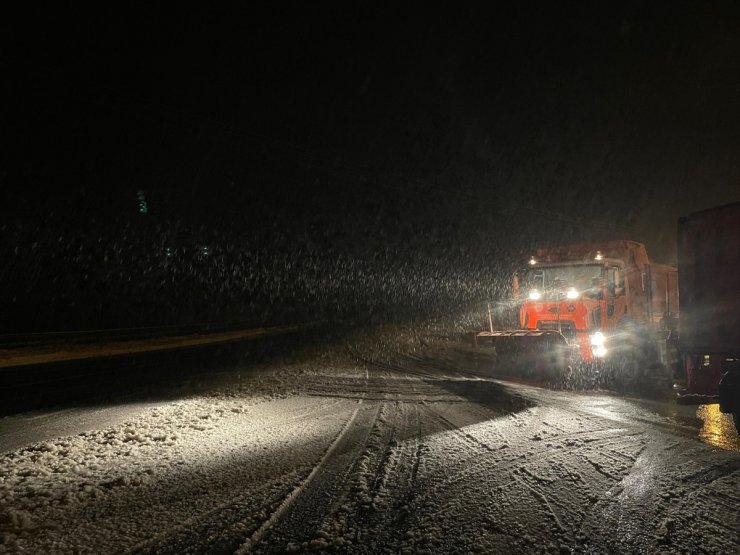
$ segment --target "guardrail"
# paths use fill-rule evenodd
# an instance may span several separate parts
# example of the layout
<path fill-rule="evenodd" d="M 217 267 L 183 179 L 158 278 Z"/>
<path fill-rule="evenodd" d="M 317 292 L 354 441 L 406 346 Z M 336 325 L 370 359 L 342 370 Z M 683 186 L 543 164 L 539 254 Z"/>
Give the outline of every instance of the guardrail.
<path fill-rule="evenodd" d="M 239 329 L 239 326 L 233 325 L 202 323 L 192 323 L 161 326 L 134 327 L 88 330 L 60 331 L 53 331 L 22 333 L 0 334 L 0 349 L 7 348 L 21 347 L 31 345 L 55 343 L 75 343 L 107 340 L 111 341 L 149 338 L 198 333 L 218 332 Z"/>
<path fill-rule="evenodd" d="M 190 333 L 183 333 L 181 328 L 178 335 L 128 339 L 120 334 L 114 341 L 110 335 L 97 337 L 107 339 L 93 343 L 94 333 L 88 336 L 76 335 L 72 339 L 62 340 L 63 335 L 39 334 L 44 336 L 44 341 L 38 340 L 32 343 L 17 344 L 12 346 L 0 344 L 0 368 L 8 368 L 98 358 L 103 358 L 189 348 L 200 346 L 240 341 L 304 330 L 319 325 L 322 321 L 314 321 L 305 323 L 261 328 L 221 331 L 194 331 Z M 95 330 L 102 332 L 110 332 L 115 330 Z M 146 328 L 135 328 L 139 332 Z"/>

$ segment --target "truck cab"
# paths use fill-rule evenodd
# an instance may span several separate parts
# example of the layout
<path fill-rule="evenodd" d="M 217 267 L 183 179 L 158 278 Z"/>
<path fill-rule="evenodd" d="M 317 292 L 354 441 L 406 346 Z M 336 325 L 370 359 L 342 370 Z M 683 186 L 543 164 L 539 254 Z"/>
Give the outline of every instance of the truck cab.
<path fill-rule="evenodd" d="M 563 335 L 572 349 L 574 357 L 587 363 L 610 354 L 606 339 L 612 336 L 627 312 L 627 289 L 624 277 L 624 262 L 616 259 L 606 259 L 598 253 L 593 260 L 583 260 L 575 262 L 540 262 L 533 256 L 528 267 L 516 274 L 514 286 L 514 297 L 520 300 L 519 325 L 524 329 L 555 330 Z"/>

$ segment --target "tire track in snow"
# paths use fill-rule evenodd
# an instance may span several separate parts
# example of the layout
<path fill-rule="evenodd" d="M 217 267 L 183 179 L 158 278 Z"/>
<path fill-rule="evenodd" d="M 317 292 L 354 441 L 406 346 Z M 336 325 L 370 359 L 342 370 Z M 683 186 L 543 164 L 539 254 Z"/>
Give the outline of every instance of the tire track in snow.
<path fill-rule="evenodd" d="M 462 378 L 470 379 L 474 381 L 486 381 L 485 377 L 470 371 L 463 370 L 452 361 L 443 360 L 438 357 L 432 358 L 428 358 L 410 354 L 404 356 L 399 354 L 399 358 L 410 361 L 418 367 L 427 371 L 435 372 L 426 375 L 440 379 L 440 372 L 444 373 L 442 377 L 457 379 Z"/>
<path fill-rule="evenodd" d="M 718 491 L 714 490 L 715 481 L 731 481 L 740 486 L 740 463 L 735 458 L 707 467 L 696 465 L 700 469 L 684 474 L 673 466 L 671 459 L 664 457 L 673 447 L 666 438 L 659 437 L 646 444 L 629 473 L 596 506 L 599 510 L 596 516 L 583 522 L 580 531 L 583 536 L 600 537 L 605 543 L 604 547 L 615 553 L 653 552 L 658 550 L 666 552 L 696 552 L 699 545 L 702 553 L 740 553 L 740 539 L 737 497 L 726 495 L 733 487 L 727 484 Z M 678 473 L 670 480 L 670 471 Z M 734 513 L 734 523 L 728 520 Z M 698 444 L 690 446 L 698 451 Z M 723 503 L 723 496 L 730 502 Z M 690 449 L 686 456 L 691 457 Z"/>
<path fill-rule="evenodd" d="M 370 497 L 374 501 L 380 492 L 384 483 L 388 476 L 389 466 L 393 445 L 397 431 L 397 425 L 389 426 L 378 427 L 378 435 L 380 439 L 376 450 L 379 454 L 379 460 L 373 473 L 372 479 L 366 480 Z M 376 421 L 376 425 L 380 422 L 385 423 L 385 411 L 388 406 L 384 404 L 381 408 L 381 417 Z M 383 428 L 388 430 L 384 432 Z"/>
<path fill-rule="evenodd" d="M 524 535 L 532 541 L 528 534 L 512 532 L 512 528 L 490 521 L 485 512 L 468 514 L 468 519 L 459 525 L 452 536 L 446 523 L 465 510 L 460 504 L 462 494 L 455 493 L 461 490 L 482 499 L 501 496 L 517 503 L 508 509 L 525 510 L 527 522 L 542 522 L 544 517 L 535 517 L 536 512 L 545 515 L 554 525 L 552 538 L 557 545 L 572 543 L 572 527 L 583 513 L 583 501 L 588 502 L 593 483 L 582 478 L 576 469 L 575 478 L 569 467 L 542 463 L 552 456 L 560 457 L 554 449 L 557 444 L 568 459 L 580 451 L 599 450 L 602 443 L 633 443 L 631 437 L 623 438 L 624 429 L 604 428 L 571 431 L 543 437 L 535 430 L 542 429 L 535 413 L 524 417 L 518 416 L 498 422 L 501 434 L 515 442 L 513 448 L 488 452 L 481 445 L 481 440 L 465 430 L 455 430 L 455 423 L 444 417 L 438 420 L 454 434 L 455 440 L 473 449 L 473 455 L 455 465 L 463 469 L 457 472 L 449 465 L 445 465 L 446 474 L 432 479 L 415 503 L 425 516 L 418 519 L 413 537 L 416 546 L 433 550 L 504 550 L 519 542 Z M 523 473 L 530 468 L 546 468 L 553 473 L 552 486 L 539 484 L 539 478 L 532 474 L 535 483 L 530 483 Z M 488 507 L 488 514 L 498 514 L 501 522 L 518 523 L 517 517 L 512 517 L 503 509 Z M 568 485 L 578 478 L 583 485 L 576 492 Z M 476 534 L 475 530 L 487 530 L 487 540 L 482 539 L 485 535 Z M 527 503 L 523 498 L 529 492 L 533 502 Z M 618 482 L 619 478 L 610 477 L 608 484 Z M 464 548 L 455 542 L 461 540 L 466 542 Z M 528 420 L 522 430 L 521 419 Z M 534 533 L 535 537 L 542 537 L 541 533 Z M 580 439 L 577 443 L 568 440 Z M 487 431 L 487 428 L 473 428 Z M 532 447 L 539 444 L 542 448 Z"/>
<path fill-rule="evenodd" d="M 546 450 L 541 450 L 530 453 L 514 452 L 500 449 L 481 453 L 482 459 L 477 460 L 474 464 L 468 465 L 459 472 L 446 475 L 441 482 L 434 484 L 430 490 L 424 496 L 433 497 L 438 495 L 440 489 L 447 489 L 452 485 L 466 479 L 470 476 L 482 470 L 506 470 L 525 463 L 537 462 L 552 455 Z M 605 429 L 607 430 L 590 430 L 570 433 L 547 438 L 551 440 L 563 440 L 593 434 L 607 433 L 612 434 L 604 439 L 608 439 L 624 430 Z M 506 458 L 502 460 L 493 457 L 499 454 Z"/>
<path fill-rule="evenodd" d="M 542 489 L 536 485 L 532 485 L 517 475 L 518 470 L 526 470 L 526 465 L 533 460 L 520 461 L 517 459 L 509 461 L 502 461 L 498 458 L 491 459 L 490 455 L 501 455 L 501 448 L 491 448 L 488 442 L 482 441 L 470 433 L 463 430 L 459 426 L 440 413 L 435 408 L 425 407 L 430 414 L 445 428 L 457 436 L 458 440 L 476 450 L 478 455 L 488 455 L 485 460 L 475 464 L 476 469 L 489 463 L 489 468 L 504 472 L 509 478 L 511 482 L 519 485 L 523 491 L 528 491 L 554 523 L 560 533 L 565 533 L 566 529 L 555 509 Z M 564 433 L 560 437 L 573 435 Z M 470 470 L 470 466 L 463 472 Z"/>
<path fill-rule="evenodd" d="M 404 378 L 394 377 L 380 378 L 376 376 L 371 376 L 362 382 L 352 378 L 322 377 L 314 377 L 303 381 L 300 394 L 317 397 L 352 399 L 360 399 L 383 401 L 432 402 L 439 401 L 460 403 L 465 402 L 457 393 L 442 386 L 447 382 L 436 380 L 437 384 L 430 380 L 415 380 L 412 384 Z"/>
<path fill-rule="evenodd" d="M 166 530 L 126 550 L 130 554 L 141 553 L 186 552 L 197 546 L 198 551 L 205 551 L 205 545 L 192 542 L 193 538 L 188 536 L 193 536 L 197 539 L 203 539 L 203 531 L 207 533 L 213 529 L 212 523 L 219 523 L 220 528 L 233 528 L 232 523 L 240 525 L 238 513 L 251 513 L 262 507 L 254 507 L 250 501 L 265 499 L 260 495 L 273 488 L 275 484 L 287 481 L 291 481 L 297 477 L 295 470 L 291 470 L 254 489 L 247 491 L 243 491 L 224 502 L 202 513 L 196 514 L 174 525 L 170 525 Z M 225 523 L 225 515 L 230 513 L 235 515 Z M 209 545 L 209 551 L 216 551 L 215 546 Z M 177 536 L 187 536 L 182 540 L 178 540 Z"/>
<path fill-rule="evenodd" d="M 397 355 L 396 358 L 402 361 L 412 361 L 418 368 L 409 368 L 408 365 L 396 364 L 390 362 L 370 359 L 356 352 L 351 353 L 355 360 L 368 366 L 376 367 L 389 372 L 404 375 L 408 375 L 421 378 L 435 380 L 445 379 L 451 376 L 440 375 L 440 370 L 447 371 L 452 371 L 458 374 L 455 378 L 459 377 L 463 375 L 468 378 L 473 379 L 477 381 L 482 379 L 481 376 L 452 368 L 447 368 L 439 366 L 433 366 L 418 364 L 421 360 L 408 355 Z M 425 366 L 434 372 L 424 371 Z M 422 366 L 421 370 L 418 366 Z"/>
<path fill-rule="evenodd" d="M 361 553 L 398 552 L 405 535 L 410 505 L 415 493 L 416 478 L 422 451 L 422 432 L 418 404 L 399 403 L 395 407 L 395 424 L 392 429 L 384 452 L 378 455 L 380 461 L 376 480 L 372 485 L 371 491 L 372 505 L 362 506 L 352 514 L 352 519 L 347 526 L 352 529 L 364 529 L 362 537 L 366 539 L 364 543 L 357 542 L 349 551 Z"/>
<path fill-rule="evenodd" d="M 294 489 L 290 493 L 270 516 L 252 535 L 239 546 L 235 553 L 241 555 L 249 553 L 258 546 L 267 532 L 272 528 L 277 525 L 278 521 L 285 515 L 301 494 L 304 494 L 311 486 L 315 482 L 317 475 L 321 472 L 340 444 L 345 443 L 349 432 L 352 428 L 358 415 L 363 407 L 359 405 L 352 414 L 345 425 L 322 457 L 314 467 L 306 479 Z M 362 403 L 361 399 L 358 404 Z"/>
<path fill-rule="evenodd" d="M 616 483 L 616 487 L 610 490 L 611 495 L 602 499 L 600 511 L 588 518 L 586 524 L 581 526 L 581 530 L 599 530 L 601 536 L 609 538 L 607 531 L 617 531 L 618 542 L 611 540 L 611 551 L 616 553 L 623 552 L 650 552 L 652 537 L 644 523 L 657 521 L 660 508 L 657 499 L 657 492 L 655 486 L 657 468 L 651 462 L 664 447 L 654 442 L 645 446 L 637 460 L 625 477 Z"/>
<path fill-rule="evenodd" d="M 541 489 L 529 484 L 524 480 L 520 479 L 513 471 L 509 473 L 513 480 L 524 486 L 546 510 L 545 511 L 552 519 L 561 533 L 566 531 L 566 529 L 563 525 L 557 513 L 554 509 L 547 496 Z"/>

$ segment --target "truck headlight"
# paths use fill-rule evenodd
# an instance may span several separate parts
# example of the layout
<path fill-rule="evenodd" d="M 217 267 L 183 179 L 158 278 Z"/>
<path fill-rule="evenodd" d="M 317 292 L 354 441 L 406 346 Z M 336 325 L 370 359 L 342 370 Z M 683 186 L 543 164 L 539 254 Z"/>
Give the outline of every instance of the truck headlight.
<path fill-rule="evenodd" d="M 540 300 L 542 296 L 540 292 L 537 290 L 531 290 L 529 294 L 529 299 L 532 300 L 536 300 L 534 301 Z"/>
<path fill-rule="evenodd" d="M 572 299 L 577 299 L 580 295 L 580 293 L 574 288 L 572 287 L 567 290 L 566 295 L 567 299 L 574 300 Z"/>
<path fill-rule="evenodd" d="M 607 354 L 607 350 L 605 344 L 606 339 L 602 332 L 598 331 L 589 336 L 593 355 L 598 358 L 604 358 Z"/>

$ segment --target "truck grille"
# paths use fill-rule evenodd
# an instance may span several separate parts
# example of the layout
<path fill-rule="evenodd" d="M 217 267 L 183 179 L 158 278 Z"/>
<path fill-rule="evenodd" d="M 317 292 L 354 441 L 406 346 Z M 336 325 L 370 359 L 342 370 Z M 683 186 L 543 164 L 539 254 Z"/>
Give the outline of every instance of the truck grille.
<path fill-rule="evenodd" d="M 560 323 L 556 320 L 542 320 L 537 323 L 537 328 L 541 330 L 547 330 L 560 331 L 565 338 L 569 343 L 573 343 L 576 339 L 576 330 L 575 323 L 570 320 L 560 320 Z"/>

